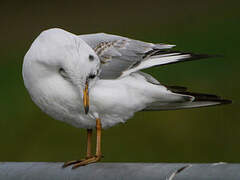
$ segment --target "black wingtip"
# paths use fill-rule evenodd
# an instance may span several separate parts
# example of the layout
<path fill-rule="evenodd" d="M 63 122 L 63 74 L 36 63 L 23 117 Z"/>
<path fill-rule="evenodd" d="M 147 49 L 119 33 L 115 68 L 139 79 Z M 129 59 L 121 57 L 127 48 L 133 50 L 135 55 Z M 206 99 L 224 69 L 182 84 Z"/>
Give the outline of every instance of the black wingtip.
<path fill-rule="evenodd" d="M 232 100 L 222 99 L 220 101 L 221 104 L 232 104 L 233 103 Z"/>
<path fill-rule="evenodd" d="M 175 50 L 166 49 L 168 50 L 159 49 L 161 50 L 157 49 L 154 49 L 145 53 L 144 57 L 151 57 L 159 55 L 165 55 L 169 54 L 171 56 L 173 55 L 171 54 L 178 53 L 178 55 L 187 55 L 187 54 L 191 55 L 191 57 L 195 59 L 212 58 L 220 58 L 224 57 L 223 55 L 215 54 L 206 54 L 190 52 Z"/>
<path fill-rule="evenodd" d="M 182 86 L 175 86 L 177 85 L 170 86 L 162 84 L 167 88 L 167 89 L 175 93 L 181 92 L 179 93 L 184 92 L 188 91 L 187 90 L 187 88 Z"/>
<path fill-rule="evenodd" d="M 218 55 L 206 54 L 198 54 L 189 52 L 185 52 L 182 54 L 188 54 L 192 57 L 189 58 L 189 60 L 201 59 L 214 58 L 222 58 L 223 56 L 222 55 Z"/>
<path fill-rule="evenodd" d="M 185 95 L 192 96 L 195 98 L 194 101 L 194 102 L 201 101 L 205 101 L 218 102 L 218 106 L 219 105 L 231 104 L 232 102 L 232 100 L 224 99 L 223 99 L 219 96 L 211 94 L 198 93 L 192 92 L 185 91 L 181 92 L 175 92 L 177 93 Z"/>
<path fill-rule="evenodd" d="M 143 56 L 143 60 L 145 58 L 147 59 L 152 57 L 156 57 L 160 55 L 165 55 L 162 57 L 168 57 L 177 56 L 175 57 L 180 56 L 185 55 L 185 56 L 181 58 L 176 61 L 171 61 L 164 63 L 159 64 L 161 65 L 155 65 L 158 66 L 163 66 L 171 64 L 173 64 L 181 62 L 186 62 L 196 60 L 212 58 L 220 58 L 224 56 L 220 55 L 206 54 L 201 54 L 190 52 L 181 51 L 171 50 L 153 50 L 148 52 Z"/>

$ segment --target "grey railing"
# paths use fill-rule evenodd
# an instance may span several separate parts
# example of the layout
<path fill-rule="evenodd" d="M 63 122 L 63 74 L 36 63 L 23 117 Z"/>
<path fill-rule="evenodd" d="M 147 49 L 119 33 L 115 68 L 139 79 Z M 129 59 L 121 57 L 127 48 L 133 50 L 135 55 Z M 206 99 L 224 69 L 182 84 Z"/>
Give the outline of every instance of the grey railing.
<path fill-rule="evenodd" d="M 100 163 L 92 164 L 75 169 L 71 169 L 71 167 L 62 168 L 62 163 L 33 162 L 2 162 L 0 165 L 0 179 L 3 180 L 73 180 L 86 180 L 90 179 L 107 180 L 117 179 L 130 180 L 142 179 L 147 180 L 206 180 L 240 180 L 240 164 L 221 163 L 203 164 L 181 163 Z"/>

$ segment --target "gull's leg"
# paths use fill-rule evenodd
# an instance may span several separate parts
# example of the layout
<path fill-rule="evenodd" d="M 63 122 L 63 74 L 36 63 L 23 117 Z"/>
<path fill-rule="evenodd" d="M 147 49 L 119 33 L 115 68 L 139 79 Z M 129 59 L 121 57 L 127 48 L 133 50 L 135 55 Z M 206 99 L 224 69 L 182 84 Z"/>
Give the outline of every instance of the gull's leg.
<path fill-rule="evenodd" d="M 91 152 L 91 145 L 92 133 L 92 129 L 87 129 L 87 152 L 86 159 L 88 159 L 92 157 Z"/>
<path fill-rule="evenodd" d="M 72 168 L 74 169 L 80 166 L 82 166 L 92 163 L 99 161 L 100 161 L 101 157 L 102 157 L 101 148 L 101 132 L 102 128 L 101 125 L 101 121 L 98 117 L 96 120 L 96 127 L 97 135 L 96 150 L 96 155 L 93 157 L 87 159 L 83 161 L 76 163 L 74 163 L 74 166 Z"/>
<path fill-rule="evenodd" d="M 81 160 L 77 160 L 69 161 L 64 163 L 63 167 L 67 167 L 67 166 L 81 162 L 92 157 L 91 152 L 91 145 L 92 133 L 92 129 L 87 129 L 87 151 L 86 158 Z"/>

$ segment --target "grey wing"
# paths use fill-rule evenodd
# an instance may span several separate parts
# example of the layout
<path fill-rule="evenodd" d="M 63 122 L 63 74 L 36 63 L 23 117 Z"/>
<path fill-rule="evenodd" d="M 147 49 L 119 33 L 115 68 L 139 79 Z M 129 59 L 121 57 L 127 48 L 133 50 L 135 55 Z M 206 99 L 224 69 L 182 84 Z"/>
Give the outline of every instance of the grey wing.
<path fill-rule="evenodd" d="M 124 37 L 120 36 L 102 33 L 98 33 L 94 34 L 80 35 L 79 37 L 86 42 L 89 46 L 93 48 L 96 53 L 99 56 L 101 63 L 102 61 L 100 78 L 105 79 L 114 79 L 119 77 L 128 75 L 134 72 L 138 72 L 143 69 L 149 68 L 155 66 L 161 66 L 167 64 L 198 59 L 212 57 L 204 54 L 196 54 L 184 52 L 168 50 L 176 45 L 162 44 L 157 44 L 149 43 Z"/>
<path fill-rule="evenodd" d="M 173 110 L 184 109 L 194 108 L 210 106 L 222 105 L 227 104 L 231 104 L 232 102 L 231 100 L 223 99 L 220 97 L 215 95 L 209 94 L 198 93 L 188 92 L 186 88 L 182 87 L 174 86 L 167 86 L 168 89 L 177 94 L 181 95 L 185 95 L 185 97 L 194 97 L 194 101 L 185 99 L 187 101 L 168 103 L 164 103 L 160 101 L 155 102 L 147 106 L 144 110 L 145 111 Z"/>
<path fill-rule="evenodd" d="M 120 36 L 102 33 L 93 34 L 81 35 L 79 37 L 86 42 L 89 46 L 93 48 L 100 59 L 102 63 L 101 70 L 100 78 L 105 79 L 112 79 L 117 78 L 122 75 L 123 72 L 129 69 L 136 67 L 149 55 L 155 51 L 163 49 L 167 49 L 172 47 L 175 45 L 161 44 L 156 44 L 144 42 Z"/>

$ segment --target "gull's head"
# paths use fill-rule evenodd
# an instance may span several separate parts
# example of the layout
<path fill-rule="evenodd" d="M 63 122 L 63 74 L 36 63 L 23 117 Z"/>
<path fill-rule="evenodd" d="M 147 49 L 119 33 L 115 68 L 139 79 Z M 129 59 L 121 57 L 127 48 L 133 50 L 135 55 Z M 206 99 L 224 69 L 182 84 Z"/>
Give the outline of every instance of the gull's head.
<path fill-rule="evenodd" d="M 81 98 L 84 103 L 88 103 L 88 91 L 96 83 L 99 72 L 100 62 L 98 57 L 92 48 L 77 36 L 64 30 L 56 28 L 44 31 L 35 39 L 24 58 L 23 71 L 23 77 L 25 85 L 33 99 L 36 103 L 37 96 L 55 99 L 59 99 L 61 101 L 67 101 L 67 98 L 74 98 L 70 95 L 77 97 L 77 95 Z M 85 107 L 85 112 L 87 109 L 89 107 Z M 88 106 L 88 104 L 83 105 Z"/>

